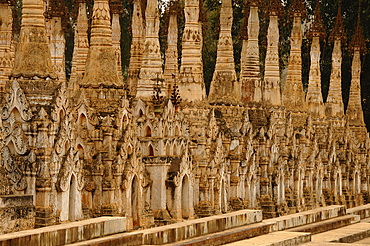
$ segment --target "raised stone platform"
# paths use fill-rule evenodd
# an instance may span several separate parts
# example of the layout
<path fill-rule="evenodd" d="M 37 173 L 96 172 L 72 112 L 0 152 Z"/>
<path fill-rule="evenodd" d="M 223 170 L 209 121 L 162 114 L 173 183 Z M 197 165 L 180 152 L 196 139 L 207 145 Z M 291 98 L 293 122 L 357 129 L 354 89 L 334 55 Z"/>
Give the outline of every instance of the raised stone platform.
<path fill-rule="evenodd" d="M 95 246 L 118 245 L 161 245 L 175 243 L 178 245 L 182 243 L 182 241 L 193 238 L 220 232 L 221 234 L 230 229 L 236 228 L 241 233 L 245 234 L 247 229 L 242 227 L 247 225 L 251 225 L 250 230 L 251 235 L 259 235 L 271 231 L 272 223 L 263 223 L 259 229 L 257 224 L 254 224 L 262 221 L 262 210 L 241 210 L 235 212 L 207 217 L 199 219 L 191 220 L 169 225 L 148 229 L 138 231 L 130 233 L 122 233 L 106 237 L 73 244 L 70 245 L 77 246 L 88 245 Z M 225 241 L 228 236 L 225 235 Z M 212 243 L 205 245 L 214 245 Z M 200 244 L 204 245 L 204 241 Z M 240 240 L 241 239 L 237 239 L 233 241 Z M 230 235 L 231 238 L 234 235 Z"/>
<path fill-rule="evenodd" d="M 370 237 L 370 223 L 358 223 L 352 225 L 341 228 L 326 232 L 315 235 L 312 236 L 312 242 L 320 242 L 318 243 L 326 242 L 347 243 L 353 243 L 361 240 L 365 238 Z"/>
<path fill-rule="evenodd" d="M 331 206 L 323 207 L 294 214 L 279 217 L 270 219 L 264 220 L 264 222 L 275 222 L 274 231 L 280 231 L 295 227 L 306 225 L 312 223 L 318 222 L 340 216 L 346 215 L 346 210 L 344 205 L 333 205 Z"/>
<path fill-rule="evenodd" d="M 298 227 L 293 228 L 286 231 L 295 232 L 305 232 L 313 234 L 316 234 L 332 230 L 346 226 L 350 225 L 351 224 L 360 222 L 360 216 L 358 215 L 344 215 L 346 216 L 342 216 L 335 218 L 306 225 Z"/>
<path fill-rule="evenodd" d="M 238 227 L 263 221 L 262 220 L 262 210 L 241 210 L 235 212 L 207 217 L 178 223 L 170 225 L 149 229 L 143 231 L 143 244 L 150 245 L 161 245 L 175 242 L 179 242 L 184 240 L 209 234 L 219 232 Z"/>
<path fill-rule="evenodd" d="M 278 231 L 280 232 L 275 232 L 265 235 L 245 240 L 229 244 L 225 244 L 231 246 L 278 246 L 295 245 L 299 245 L 308 242 L 310 242 L 311 238 L 311 234 L 309 233 L 291 232 L 282 231 Z"/>
<path fill-rule="evenodd" d="M 222 245 L 258 236 L 270 233 L 274 224 L 275 223 L 271 223 L 261 222 L 257 223 L 232 229 L 216 233 L 204 235 L 204 236 L 194 238 L 170 244 L 164 244 L 167 246 L 175 246 L 173 245 L 180 246 L 203 246 L 208 245 L 213 246 Z"/>
<path fill-rule="evenodd" d="M 24 246 L 28 245 L 37 246 L 42 246 L 46 245 L 51 246 L 58 246 L 91 239 L 101 237 L 126 231 L 126 217 L 100 217 L 97 218 L 51 226 L 30 230 L 11 233 L 10 234 L 0 235 L 0 246 L 10 245 L 15 246 Z"/>
<path fill-rule="evenodd" d="M 361 220 L 362 219 L 370 217 L 370 204 L 365 204 L 367 205 L 364 205 L 347 209 L 347 214 L 356 215 L 360 215 Z"/>
<path fill-rule="evenodd" d="M 68 246 L 111 246 L 115 245 L 124 246 L 136 246 L 143 245 L 142 240 L 143 236 L 143 232 L 130 232 L 128 233 L 121 233 L 101 238 L 98 238 L 86 241 L 79 242 L 71 244 L 68 244 Z"/>

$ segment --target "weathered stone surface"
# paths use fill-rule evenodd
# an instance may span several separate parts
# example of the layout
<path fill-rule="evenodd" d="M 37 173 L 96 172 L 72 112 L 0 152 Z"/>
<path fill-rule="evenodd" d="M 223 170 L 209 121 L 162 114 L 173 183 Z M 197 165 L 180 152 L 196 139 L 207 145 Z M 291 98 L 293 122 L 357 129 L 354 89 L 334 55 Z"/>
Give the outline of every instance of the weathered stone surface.
<path fill-rule="evenodd" d="M 222 231 L 225 230 L 237 227 L 262 221 L 262 211 L 254 210 L 243 210 L 235 212 L 222 215 L 218 215 L 189 221 L 161 227 L 150 229 L 143 231 L 143 244 L 154 245 L 160 245 L 174 242 L 183 240 L 194 237 Z"/>
<path fill-rule="evenodd" d="M 161 76 L 152 76 L 144 97 L 135 97 L 128 87 L 136 88 L 135 82 L 124 85 L 118 77 L 117 59 L 118 31 L 113 34 L 108 0 L 95 0 L 92 13 L 91 47 L 88 43 L 88 26 L 86 5 L 80 0 L 76 36 L 73 78 L 65 83 L 44 72 L 46 67 L 39 64 L 45 62 L 21 61 L 36 66 L 32 77 L 12 77 L 7 81 L 1 102 L 0 137 L 0 195 L 33 194 L 35 211 L 34 220 L 37 227 L 107 215 L 127 217 L 127 228 L 134 229 L 163 225 L 232 212 L 239 209 L 261 209 L 265 218 L 281 216 L 274 226 L 278 229 L 331 217 L 325 213 L 303 214 L 286 218 L 282 216 L 329 205 L 340 204 L 352 207 L 367 203 L 369 196 L 369 137 L 364 127 L 351 124 L 341 112 L 342 97 L 329 97 L 327 107 L 332 101 L 337 106 L 327 111 L 328 115 L 317 117 L 316 113 L 298 105 L 304 97 L 300 90 L 301 78 L 300 52 L 301 28 L 300 13 L 303 9 L 302 1 L 293 1 L 295 18 L 290 69 L 290 78 L 292 93 L 288 94 L 290 107 L 273 102 L 275 90 L 268 97 L 263 84 L 261 93 L 253 91 L 253 95 L 266 95 L 266 100 L 245 105 L 211 104 L 205 99 L 201 56 L 202 39 L 198 0 L 185 0 L 186 20 L 183 41 L 182 67 L 178 82 L 180 88 L 169 97 L 161 86 Z M 23 40 L 21 47 L 40 46 L 50 48 L 46 40 L 42 1 L 25 0 L 23 11 L 32 12 L 36 18 L 30 18 L 30 13 L 25 13 L 23 32 L 35 28 L 41 40 Z M 148 1 L 146 17 L 146 39 L 153 41 L 154 50 L 144 51 L 156 56 L 145 58 L 147 62 L 155 62 L 155 68 L 160 72 L 163 66 L 159 51 L 158 32 L 158 7 L 155 1 Z M 132 64 L 134 71 L 138 72 L 143 62 L 140 57 L 143 50 L 139 46 L 143 40 L 143 12 L 145 4 L 141 1 L 134 1 Z M 271 14 L 269 41 L 270 47 L 267 59 L 266 78 L 273 79 L 275 89 L 279 81 L 276 45 L 278 34 L 271 31 L 278 21 L 276 8 Z M 230 20 L 222 19 L 222 35 L 228 43 L 220 46 L 218 71 L 234 77 L 230 39 Z M 250 41 L 249 48 L 258 53 L 257 1 L 251 1 Z M 314 80 L 310 101 L 321 101 L 318 94 L 318 46 L 313 50 L 312 72 Z M 341 37 L 334 35 L 333 78 L 337 82 L 341 64 Z M 260 61 L 254 54 L 252 77 L 259 83 L 259 76 L 255 73 Z M 353 65 L 355 84 L 358 88 L 359 65 L 357 56 Z M 231 16 L 230 2 L 224 2 L 223 16 Z M 171 23 L 170 40 L 176 42 L 176 28 Z M 50 52 L 37 58 L 51 64 Z M 222 90 L 227 91 L 229 80 L 223 79 Z M 85 70 L 83 65 L 88 48 L 90 53 Z M 242 62 L 244 67 L 248 53 L 244 48 Z M 329 93 L 331 96 L 341 85 L 337 83 Z M 121 6 L 120 1 L 110 1 L 111 6 Z M 17 50 L 22 58 L 27 52 L 22 48 Z M 353 93 L 358 103 L 359 90 Z M 116 17 L 113 27 L 119 29 Z M 154 71 L 149 65 L 143 70 Z M 29 72 L 25 66 L 21 73 Z M 64 4 L 61 0 L 50 2 Z M 170 42 L 174 52 L 175 42 Z M 177 62 L 172 60 L 172 70 Z"/>
<path fill-rule="evenodd" d="M 99 0 L 94 2 L 93 14 L 92 15 L 91 37 L 89 51 L 86 63 L 86 69 L 84 78 L 79 83 L 79 85 L 96 87 L 103 86 L 123 86 L 123 82 L 119 81 L 117 70 L 117 61 L 114 48 L 112 45 L 112 32 L 110 10 L 108 0 Z"/>
<path fill-rule="evenodd" d="M 17 45 L 17 51 L 15 55 L 15 61 L 11 76 L 16 78 L 21 77 L 31 78 L 35 76 L 42 78 L 46 78 L 48 77 L 55 78 L 55 74 L 52 66 L 50 48 L 46 33 L 45 20 L 43 15 L 44 9 L 42 0 L 25 0 L 22 4 L 22 23 L 19 41 Z"/>
<path fill-rule="evenodd" d="M 281 5 L 280 1 L 270 1 L 269 15 L 270 19 L 267 34 L 267 47 L 265 63 L 265 72 L 263 84 L 263 100 L 266 104 L 277 105 L 281 105 L 281 95 L 280 78 L 279 55 L 279 43 L 278 14 L 278 10 L 280 5 Z"/>
<path fill-rule="evenodd" d="M 133 0 L 133 13 L 131 22 L 132 30 L 132 40 L 130 52 L 130 62 L 128 70 L 128 76 L 127 83 L 129 87 L 131 95 L 136 95 L 137 88 L 137 84 L 142 63 L 142 59 L 144 47 L 144 24 L 143 13 L 142 4 L 140 0 Z"/>
<path fill-rule="evenodd" d="M 248 21 L 248 41 L 243 43 L 243 45 L 246 45 L 245 52 L 244 62 L 241 66 L 241 99 L 244 104 L 249 103 L 258 102 L 262 102 L 262 84 L 260 74 L 260 67 L 258 38 L 259 30 L 259 26 L 258 7 L 253 4 L 250 8 L 250 13 Z"/>
<path fill-rule="evenodd" d="M 298 11 L 294 13 L 292 33 L 291 34 L 291 47 L 289 60 L 288 67 L 287 78 L 284 87 L 282 95 L 282 101 L 284 106 L 288 109 L 294 111 L 301 111 L 305 110 L 305 97 L 303 89 L 302 78 L 302 58 L 301 54 L 302 40 L 302 12 Z"/>
<path fill-rule="evenodd" d="M 0 26 L 0 90 L 4 91 L 5 84 L 9 76 L 14 65 L 14 44 L 12 40 L 12 28 L 13 20 L 11 6 L 7 3 L 0 3 L 0 15 L 2 20 Z"/>
<path fill-rule="evenodd" d="M 182 56 L 180 72 L 179 88 L 181 97 L 185 100 L 192 101 L 203 100 L 206 96 L 203 73 L 202 46 L 203 37 L 202 36 L 201 24 L 199 21 L 199 0 L 185 0 L 185 27 L 182 42 Z"/>
<path fill-rule="evenodd" d="M 35 222 L 34 215 L 35 217 L 35 211 L 33 203 L 33 195 L 9 195 L 7 196 L 0 196 L 0 234 L 3 234 L 11 232 L 24 230 L 29 229 L 33 229 Z"/>
<path fill-rule="evenodd" d="M 245 240 L 238 242 L 237 242 L 225 245 L 234 246 L 244 245 L 249 246 L 276 246 L 295 245 L 299 245 L 308 242 L 310 242 L 311 238 L 311 234 L 309 233 L 291 232 L 275 232 L 273 233 Z"/>
<path fill-rule="evenodd" d="M 148 0 L 146 7 L 146 11 L 145 20 L 146 24 L 145 27 L 145 40 L 143 44 L 143 51 L 142 64 L 140 70 L 136 96 L 142 98 L 151 99 L 153 95 L 153 89 L 156 84 L 156 81 L 159 80 L 159 85 L 162 90 L 163 95 L 166 95 L 166 91 L 167 87 L 163 78 L 162 62 L 161 57 L 160 51 L 159 34 L 159 19 L 158 0 Z"/>
<path fill-rule="evenodd" d="M 327 242 L 348 243 L 352 243 L 361 240 L 365 238 L 370 237 L 370 223 L 359 223 L 351 225 L 331 231 L 315 235 L 312 236 L 312 242 Z"/>
<path fill-rule="evenodd" d="M 0 245 L 21 245 L 25 243 L 29 245 L 48 245 L 53 246 L 69 244 L 81 241 L 89 240 L 95 238 L 102 237 L 126 231 L 126 218 L 122 217 L 101 217 L 98 218 L 58 225 L 25 231 L 16 232 L 0 236 Z"/>
<path fill-rule="evenodd" d="M 240 86 L 236 76 L 234 60 L 233 49 L 233 45 L 231 32 L 233 20 L 232 2 L 229 0 L 222 1 L 222 6 L 220 16 L 220 31 L 218 44 L 217 49 L 217 58 L 214 72 L 212 82 L 211 81 L 210 93 L 208 97 L 208 101 L 213 104 L 227 104 L 236 105 L 240 103 L 239 97 L 240 91 Z"/>
<path fill-rule="evenodd" d="M 313 223 L 329 219 L 340 216 L 345 215 L 345 207 L 340 205 L 334 205 L 332 206 L 325 207 L 294 214 L 279 217 L 270 219 L 264 220 L 264 222 L 276 222 L 274 229 L 275 231 L 279 231 L 288 229 L 294 227 L 301 226 L 309 223 Z"/>

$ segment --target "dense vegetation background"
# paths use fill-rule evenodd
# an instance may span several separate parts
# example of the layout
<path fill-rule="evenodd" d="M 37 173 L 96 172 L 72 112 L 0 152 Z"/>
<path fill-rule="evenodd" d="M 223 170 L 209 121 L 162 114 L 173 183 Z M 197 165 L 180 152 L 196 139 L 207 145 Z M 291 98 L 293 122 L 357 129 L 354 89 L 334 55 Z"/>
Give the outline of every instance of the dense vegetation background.
<path fill-rule="evenodd" d="M 357 22 L 357 17 L 360 3 L 360 12 L 363 29 L 368 48 L 367 53 L 363 55 L 362 70 L 362 100 L 366 123 L 370 128 L 370 41 L 370 18 L 370 0 L 343 0 L 342 5 L 342 14 L 344 21 L 346 37 L 346 42 L 343 48 L 342 85 L 345 107 L 347 106 L 351 76 L 351 55 L 349 47 Z M 201 15 L 200 19 L 203 23 L 204 44 L 203 53 L 205 83 L 208 91 L 215 65 L 217 44 L 219 28 L 219 16 L 221 4 L 221 0 L 201 0 Z M 236 69 L 240 72 L 240 57 L 242 41 L 245 34 L 245 14 L 248 13 L 247 2 L 252 0 L 233 0 L 234 18 L 232 33 L 234 42 L 234 50 Z M 132 0 L 110 0 L 121 5 L 122 51 L 122 60 L 123 72 L 127 73 L 130 55 L 131 33 Z M 282 78 L 284 79 L 290 49 L 289 38 L 291 30 L 291 19 L 289 10 L 293 0 L 282 0 L 283 8 L 280 20 L 280 61 Z M 66 54 L 67 76 L 69 75 L 72 57 L 74 36 L 78 6 L 78 0 L 66 0 L 61 2 L 65 4 L 65 19 L 64 24 L 67 43 Z M 327 37 L 322 43 L 322 59 L 321 63 L 322 77 L 322 89 L 324 100 L 327 98 L 330 75 L 332 46 Z M 266 43 L 266 33 L 268 25 L 268 7 L 269 0 L 258 0 L 260 4 L 260 47 L 261 67 L 263 72 Z M 329 36 L 335 22 L 339 0 L 321 0 L 321 7 L 324 23 L 326 27 L 327 36 Z M 158 0 L 161 13 L 160 38 L 162 54 L 165 50 L 168 22 L 168 12 L 166 8 L 171 0 Z M 303 60 L 303 82 L 306 90 L 308 81 L 310 42 L 305 36 L 302 48 Z M 317 0 L 304 0 L 307 12 L 307 17 L 304 21 L 304 31 L 308 31 L 313 18 L 313 13 Z M 185 0 L 179 0 L 178 14 L 179 28 L 179 48 L 181 48 L 181 38 L 184 25 L 183 8 Z M 15 22 L 14 27 L 17 33 L 19 29 L 21 14 L 21 0 L 13 0 L 15 4 L 14 13 Z M 87 0 L 89 12 L 91 15 L 93 0 Z M 142 0 L 142 5 L 145 10 L 146 0 Z M 179 52 L 179 60 L 181 60 L 181 52 Z"/>

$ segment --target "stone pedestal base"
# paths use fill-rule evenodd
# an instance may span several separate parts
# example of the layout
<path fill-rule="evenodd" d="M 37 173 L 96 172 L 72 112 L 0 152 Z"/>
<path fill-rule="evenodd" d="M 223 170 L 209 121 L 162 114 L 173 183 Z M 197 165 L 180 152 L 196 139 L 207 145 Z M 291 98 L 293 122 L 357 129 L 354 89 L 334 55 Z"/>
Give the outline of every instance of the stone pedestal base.
<path fill-rule="evenodd" d="M 118 216 L 117 208 L 116 204 L 103 204 L 102 207 L 102 216 Z"/>
<path fill-rule="evenodd" d="M 49 207 L 36 206 L 35 213 L 36 211 L 35 224 L 35 228 L 43 227 L 48 226 L 55 224 L 55 217 L 53 216 L 53 212 L 51 207 L 47 206 Z"/>

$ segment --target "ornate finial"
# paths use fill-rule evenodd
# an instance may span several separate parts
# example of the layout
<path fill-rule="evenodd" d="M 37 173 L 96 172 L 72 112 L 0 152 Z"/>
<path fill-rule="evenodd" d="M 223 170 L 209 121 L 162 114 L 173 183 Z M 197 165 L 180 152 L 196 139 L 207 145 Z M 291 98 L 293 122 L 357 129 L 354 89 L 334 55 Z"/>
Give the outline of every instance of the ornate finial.
<path fill-rule="evenodd" d="M 270 15 L 275 16 L 279 15 L 281 12 L 282 8 L 281 1 L 279 0 L 270 0 L 269 5 L 269 6 L 268 10 Z"/>
<path fill-rule="evenodd" d="M 303 1 L 301 0 L 293 0 L 292 9 L 292 13 L 293 15 L 297 15 L 302 17 L 306 17 L 307 13 L 306 14 L 306 9 Z"/>
<path fill-rule="evenodd" d="M 247 7 L 254 6 L 260 7 L 262 3 L 261 2 L 260 0 L 246 0 L 245 4 Z"/>
<path fill-rule="evenodd" d="M 122 4 L 121 0 L 109 0 L 109 3 L 112 14 L 123 14 L 124 12 L 123 4 Z"/>
<path fill-rule="evenodd" d="M 49 18 L 56 17 L 61 17 L 65 16 L 68 13 L 67 8 L 64 2 L 65 1 L 57 0 L 50 0 L 45 14 L 46 18 L 51 19 Z"/>
<path fill-rule="evenodd" d="M 342 0 L 339 0 L 338 5 L 338 11 L 335 24 L 333 29 L 329 38 L 330 42 L 333 42 L 334 40 L 340 38 L 343 42 L 346 38 L 344 31 L 342 13 Z"/>
<path fill-rule="evenodd" d="M 152 101 L 155 106 L 158 106 L 162 104 L 164 100 L 164 98 L 165 97 L 161 96 L 161 87 L 160 82 L 163 83 L 164 81 L 164 79 L 159 78 L 158 74 L 156 79 L 151 79 L 156 82 L 153 88 L 153 94 Z"/>
<path fill-rule="evenodd" d="M 182 100 L 180 96 L 178 87 L 176 82 L 176 78 L 173 86 L 173 88 L 170 99 L 171 100 L 173 105 L 176 106 L 178 106 L 181 102 Z M 173 77 L 175 77 L 174 74 Z"/>
<path fill-rule="evenodd" d="M 169 14 L 172 15 L 172 14 L 176 15 L 180 12 L 178 11 L 182 11 L 180 9 L 180 4 L 178 0 L 171 0 L 169 3 L 168 7 L 169 11 Z"/>
<path fill-rule="evenodd" d="M 314 14 L 314 21 L 311 28 L 310 33 L 309 31 L 308 36 L 311 40 L 314 37 L 320 37 L 320 39 L 324 39 L 326 36 L 325 28 L 323 23 L 320 9 L 320 0 L 317 0 Z"/>
<path fill-rule="evenodd" d="M 249 8 L 247 6 L 247 2 L 244 7 L 243 14 L 244 12 L 244 15 L 242 27 L 240 33 L 240 35 L 241 39 L 246 40 L 248 40 L 248 24 L 249 12 Z"/>
<path fill-rule="evenodd" d="M 356 30 L 351 42 L 351 50 L 353 51 L 358 50 L 362 53 L 366 51 L 366 45 L 361 24 L 361 0 L 359 0 L 358 16 Z"/>

